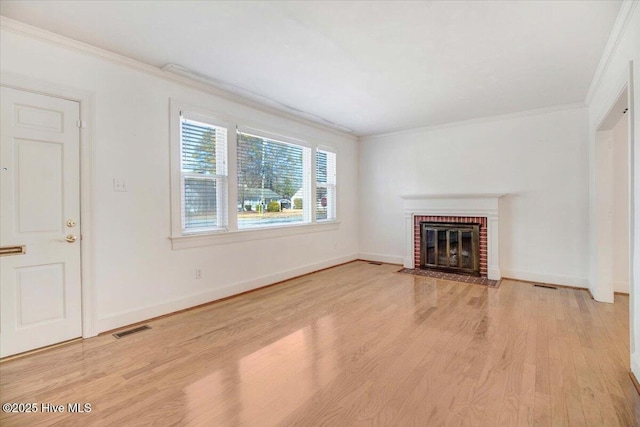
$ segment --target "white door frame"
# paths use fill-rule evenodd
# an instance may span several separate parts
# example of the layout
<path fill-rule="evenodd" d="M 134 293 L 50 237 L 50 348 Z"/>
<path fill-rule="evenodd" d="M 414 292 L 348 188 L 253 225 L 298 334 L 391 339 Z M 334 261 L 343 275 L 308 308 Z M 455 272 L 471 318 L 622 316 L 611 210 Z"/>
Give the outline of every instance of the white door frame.
<path fill-rule="evenodd" d="M 629 120 L 628 130 L 629 162 L 628 178 L 629 222 L 630 239 L 629 246 L 629 289 L 631 302 L 634 297 L 633 287 L 634 282 L 633 277 L 634 243 L 635 216 L 634 209 L 634 181 L 633 177 L 635 176 L 634 155 L 635 136 L 634 133 L 634 105 L 632 81 L 632 64 L 630 63 L 615 89 L 611 93 L 606 107 L 596 121 L 598 124 L 595 129 L 596 133 L 615 105 L 620 96 L 626 91 L 628 96 Z M 598 281 L 597 272 L 597 267 L 594 266 L 591 280 L 594 298 L 598 301 L 607 302 L 614 302 L 614 292 L 613 287 L 608 287 L 609 283 L 603 283 Z M 607 224 L 598 224 L 594 220 L 591 231 L 595 244 L 591 247 L 596 251 L 592 259 L 597 264 L 598 249 L 597 231 Z M 595 169 L 595 156 L 590 166 Z M 594 139 L 597 144 L 597 137 L 593 135 Z M 594 188 L 594 193 L 597 201 L 597 195 Z"/>
<path fill-rule="evenodd" d="M 631 372 L 638 372 L 639 367 L 636 356 L 639 343 L 635 341 L 636 330 L 640 316 L 636 309 L 636 299 L 640 297 L 637 291 L 640 284 L 636 282 L 636 270 L 639 266 L 635 265 L 636 251 L 636 230 L 640 225 L 636 220 L 635 197 L 636 190 L 635 185 L 636 176 L 635 153 L 637 142 L 635 138 L 636 131 L 635 116 L 634 81 L 633 77 L 634 69 L 634 63 L 630 61 L 614 90 L 610 94 L 606 109 L 601 112 L 597 121 L 598 125 L 594 130 L 596 132 L 610 112 L 621 94 L 626 90 L 628 97 L 628 109 L 629 120 L 628 131 L 629 157 L 628 161 L 629 169 L 629 230 L 630 234 L 629 249 L 629 296 L 630 348 Z M 598 301 L 613 302 L 614 298 L 613 289 L 608 289 L 607 284 L 597 282 L 595 270 L 592 265 L 592 273 L 591 280 L 594 298 Z M 593 263 L 597 262 L 597 235 L 598 225 L 594 221 L 591 226 L 592 245 L 590 250 L 594 251 L 591 258 Z M 595 155 L 591 162 L 592 173 L 595 173 Z M 592 194 L 595 194 L 595 187 Z"/>
<path fill-rule="evenodd" d="M 95 328 L 95 318 L 96 310 L 94 286 L 94 246 L 93 233 L 94 227 L 93 220 L 94 154 L 92 133 L 93 135 L 93 93 L 75 88 L 44 81 L 37 80 L 18 74 L 2 72 L 0 76 L 0 85 L 11 88 L 74 101 L 79 103 L 80 109 L 80 119 L 83 124 L 80 129 L 80 172 L 81 260 L 82 321 L 82 337 L 87 338 L 97 335 Z"/>

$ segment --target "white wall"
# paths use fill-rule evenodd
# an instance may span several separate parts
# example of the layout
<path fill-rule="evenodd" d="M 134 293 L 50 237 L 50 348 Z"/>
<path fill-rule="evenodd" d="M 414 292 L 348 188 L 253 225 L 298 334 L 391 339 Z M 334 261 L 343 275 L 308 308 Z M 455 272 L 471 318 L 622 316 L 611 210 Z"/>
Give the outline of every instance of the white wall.
<path fill-rule="evenodd" d="M 622 5 L 623 9 L 630 8 L 629 18 L 618 40 L 612 44 L 611 52 L 605 52 L 603 72 L 601 76 L 596 75 L 593 93 L 589 100 L 589 143 L 590 165 L 590 232 L 592 236 L 590 255 L 595 256 L 596 205 L 595 182 L 595 169 L 596 131 L 617 99 L 622 88 L 627 85 L 631 102 L 636 107 L 627 112 L 632 130 L 631 181 L 632 230 L 630 234 L 632 250 L 632 274 L 630 280 L 630 300 L 631 368 L 637 378 L 640 378 L 640 352 L 638 346 L 640 342 L 640 220 L 640 134 L 640 61 L 640 8 L 637 1 Z M 604 301 L 612 300 L 613 296 L 599 285 L 595 279 L 595 271 L 591 270 L 590 274 L 592 278 L 591 289 L 596 299 Z M 630 60 L 633 62 L 633 76 L 629 77 Z M 591 265 L 594 269 L 597 263 L 592 259 Z"/>
<path fill-rule="evenodd" d="M 628 146 L 628 114 L 624 114 L 613 129 L 612 148 L 612 200 L 613 204 L 612 221 L 612 235 L 613 239 L 612 252 L 612 275 L 614 292 L 629 293 L 629 213 Z"/>
<path fill-rule="evenodd" d="M 587 286 L 588 256 L 588 201 L 587 110 L 583 107 L 502 118 L 438 128 L 365 138 L 360 142 L 360 250 L 364 258 L 401 260 L 404 248 L 402 194 L 438 193 L 510 193 L 500 200 L 500 267 L 504 277 L 578 286 Z"/>
<path fill-rule="evenodd" d="M 3 29 L 0 36 L 0 65 L 3 76 L 15 75 L 91 92 L 91 116 L 87 119 L 94 149 L 94 229 L 90 239 L 93 243 L 94 272 L 88 279 L 93 282 L 94 300 L 93 314 L 94 326 L 89 335 L 208 301 L 353 259 L 357 256 L 357 143 L 355 138 L 258 110 L 97 56 Z M 169 97 L 228 115 L 306 136 L 307 140 L 338 148 L 338 206 L 341 223 L 337 230 L 191 249 L 172 250 L 169 238 L 170 222 Z M 112 178 L 126 179 L 129 192 L 113 192 Z M 202 268 L 202 279 L 195 280 L 195 268 Z"/>

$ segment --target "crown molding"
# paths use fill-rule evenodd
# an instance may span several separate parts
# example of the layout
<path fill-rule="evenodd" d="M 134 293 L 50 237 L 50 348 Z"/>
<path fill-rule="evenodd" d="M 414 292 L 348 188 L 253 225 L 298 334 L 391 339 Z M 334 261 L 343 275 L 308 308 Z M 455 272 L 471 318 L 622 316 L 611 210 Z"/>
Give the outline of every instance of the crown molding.
<path fill-rule="evenodd" d="M 588 90 L 584 103 L 589 105 L 594 95 L 597 91 L 601 84 L 603 79 L 606 74 L 614 54 L 625 33 L 627 27 L 638 4 L 639 0 L 633 0 L 629 1 L 623 1 L 612 30 L 610 34 Z"/>
<path fill-rule="evenodd" d="M 580 102 L 546 107 L 499 115 L 481 117 L 472 119 L 429 126 L 409 128 L 401 129 L 389 132 L 360 136 L 358 141 L 363 141 L 392 136 L 397 136 L 422 132 L 436 131 L 443 129 L 466 126 L 470 125 L 487 123 L 518 118 L 548 114 L 555 112 L 575 110 L 588 107 L 585 103 Z"/>
<path fill-rule="evenodd" d="M 140 72 L 194 89 L 252 108 L 315 128 L 319 130 L 356 140 L 356 135 L 349 133 L 325 123 L 320 123 L 294 114 L 283 108 L 274 107 L 222 89 L 211 83 L 206 83 L 199 79 L 194 78 L 168 71 L 104 49 L 39 28 L 4 16 L 0 16 L 0 29 L 2 29 L 47 42 L 96 57 Z M 306 117 L 311 114 L 304 112 L 300 113 Z"/>

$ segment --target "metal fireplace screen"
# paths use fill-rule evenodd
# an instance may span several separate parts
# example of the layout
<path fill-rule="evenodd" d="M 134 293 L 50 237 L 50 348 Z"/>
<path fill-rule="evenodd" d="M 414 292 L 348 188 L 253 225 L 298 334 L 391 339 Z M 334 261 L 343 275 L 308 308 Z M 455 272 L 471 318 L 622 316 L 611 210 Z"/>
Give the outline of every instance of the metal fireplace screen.
<path fill-rule="evenodd" d="M 420 222 L 421 235 L 420 254 L 420 268 L 468 274 L 480 276 L 479 257 L 479 236 L 480 224 L 447 223 L 439 222 Z"/>

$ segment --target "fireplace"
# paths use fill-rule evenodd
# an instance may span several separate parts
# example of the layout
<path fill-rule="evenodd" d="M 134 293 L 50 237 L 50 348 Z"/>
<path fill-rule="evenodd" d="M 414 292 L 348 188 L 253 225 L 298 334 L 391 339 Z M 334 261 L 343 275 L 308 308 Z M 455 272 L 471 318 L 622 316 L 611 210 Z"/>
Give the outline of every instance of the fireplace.
<path fill-rule="evenodd" d="M 402 196 L 405 221 L 405 256 L 403 260 L 403 266 L 410 269 L 417 268 L 423 265 L 421 258 L 421 222 L 452 223 L 456 226 L 463 224 L 479 224 L 478 256 L 479 260 L 479 276 L 498 281 L 501 277 L 499 262 L 499 199 L 506 195 L 502 193 L 452 193 L 450 194 L 408 194 Z M 456 257 L 455 262 L 448 260 L 449 267 L 459 261 Z M 443 244 L 446 249 L 446 239 Z M 454 237 L 454 247 L 456 246 Z"/>
<path fill-rule="evenodd" d="M 420 226 L 420 268 L 480 276 L 480 224 L 433 222 L 421 221 Z"/>
<path fill-rule="evenodd" d="M 413 222 L 414 268 L 419 268 L 435 269 L 452 273 L 464 273 L 488 277 L 488 251 L 487 230 L 488 222 L 486 217 L 454 216 L 438 216 L 414 215 Z M 444 265 L 446 261 L 438 259 L 434 266 L 425 252 L 425 263 L 422 259 L 423 245 L 423 223 L 432 224 L 431 228 L 438 227 L 437 232 L 433 237 L 442 239 L 437 243 L 441 258 L 451 251 L 451 244 L 447 252 L 447 238 L 451 241 L 452 237 L 447 235 L 447 229 L 464 231 L 466 233 L 470 230 L 474 230 L 477 225 L 478 235 L 476 245 L 472 246 L 473 256 L 478 258 L 477 269 L 472 261 L 473 269 L 469 271 L 468 267 L 455 271 L 450 267 L 456 267 L 450 263 L 460 261 L 461 252 L 452 260 L 448 260 L 449 266 Z M 460 235 L 458 239 L 454 238 L 454 249 L 460 241 Z M 465 234 L 465 244 L 469 235 Z M 466 253 L 469 247 L 465 246 Z M 472 237 L 472 245 L 475 243 Z"/>

